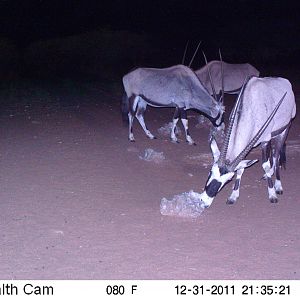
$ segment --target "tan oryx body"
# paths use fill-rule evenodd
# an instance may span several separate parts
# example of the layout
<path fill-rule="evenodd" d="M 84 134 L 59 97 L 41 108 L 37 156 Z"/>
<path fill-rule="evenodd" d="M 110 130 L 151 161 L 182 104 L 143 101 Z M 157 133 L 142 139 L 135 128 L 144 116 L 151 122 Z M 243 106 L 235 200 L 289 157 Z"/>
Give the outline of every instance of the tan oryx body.
<path fill-rule="evenodd" d="M 200 80 L 207 89 L 212 96 L 213 92 L 212 87 L 210 81 L 209 74 L 206 69 L 209 68 L 216 93 L 219 94 L 222 89 L 222 69 L 223 67 L 224 85 L 224 93 L 231 94 L 238 94 L 242 86 L 243 82 L 246 77 L 259 76 L 259 71 L 254 67 L 250 64 L 246 63 L 242 64 L 232 64 L 220 61 L 215 60 L 210 62 L 201 68 L 195 71 L 196 74 Z"/>
<path fill-rule="evenodd" d="M 200 197 L 206 206 L 210 206 L 214 198 L 222 187 L 233 178 L 234 174 L 236 173 L 237 178 L 231 195 L 226 203 L 232 204 L 238 199 L 239 195 L 240 180 L 245 168 L 250 166 L 258 160 L 244 160 L 245 156 L 250 152 L 252 148 L 261 145 L 262 153 L 262 164 L 268 184 L 268 194 L 271 202 L 277 202 L 277 195 L 283 192 L 280 179 L 280 158 L 285 159 L 285 142 L 290 124 L 296 113 L 296 107 L 294 95 L 290 82 L 283 78 L 262 78 L 252 77 L 242 88 L 230 117 L 221 152 L 215 140 L 211 140 L 211 148 L 214 159 L 214 162 L 204 191 Z M 276 177 L 274 186 L 271 177 L 275 172 Z"/>
<path fill-rule="evenodd" d="M 188 123 L 186 115 L 186 110 L 193 109 L 200 111 L 206 114 L 217 126 L 220 125 L 223 113 L 223 106 L 219 103 L 209 94 L 196 75 L 190 68 L 182 65 L 177 65 L 166 69 L 146 68 L 139 68 L 127 74 L 123 78 L 123 83 L 126 95 L 123 99 L 123 115 L 128 113 L 129 125 L 129 140 L 134 141 L 132 128 L 134 117 L 136 117 L 148 137 L 152 139 L 155 138 L 150 131 L 146 127 L 143 115 L 148 105 L 156 107 L 175 107 L 175 112 L 173 122 L 173 127 L 171 131 L 171 137 L 172 141 L 177 141 L 175 133 L 175 127 L 180 117 L 186 133 L 186 139 L 189 144 L 193 144 L 194 142 L 188 132 Z"/>

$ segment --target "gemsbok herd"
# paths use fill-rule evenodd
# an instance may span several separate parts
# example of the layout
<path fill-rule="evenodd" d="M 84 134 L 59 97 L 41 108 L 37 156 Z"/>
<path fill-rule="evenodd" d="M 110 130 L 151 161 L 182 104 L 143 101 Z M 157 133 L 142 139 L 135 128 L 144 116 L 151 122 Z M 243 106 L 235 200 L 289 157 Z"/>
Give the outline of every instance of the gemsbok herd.
<path fill-rule="evenodd" d="M 231 64 L 224 62 L 220 53 L 220 60 L 207 63 L 204 52 L 205 66 L 198 70 L 194 70 L 183 64 L 161 69 L 153 68 L 138 68 L 130 72 L 123 77 L 123 84 L 125 92 L 122 101 L 122 113 L 129 123 L 129 141 L 135 141 L 133 133 L 133 120 L 137 119 L 149 139 L 156 138 L 145 125 L 144 113 L 148 105 L 155 107 L 170 107 L 175 109 L 171 131 L 171 141 L 177 142 L 175 131 L 178 120 L 181 119 L 187 141 L 190 145 L 195 144 L 189 133 L 187 111 L 191 109 L 201 112 L 211 121 L 215 128 L 224 127 L 224 93 L 238 95 L 227 124 L 222 145 L 218 145 L 214 137 L 211 137 L 209 142 L 213 158 L 213 163 L 204 190 L 201 195 L 201 200 L 205 207 L 209 207 L 218 193 L 226 183 L 236 177 L 232 192 L 228 199 L 226 204 L 233 204 L 238 200 L 242 174 L 245 169 L 258 161 L 245 159 L 248 153 L 254 148 L 260 145 L 262 153 L 262 166 L 267 184 L 269 201 L 275 204 L 278 200 L 277 195 L 283 193 L 282 185 L 280 179 L 280 168 L 285 162 L 286 157 L 285 150 L 285 143 L 291 123 L 296 113 L 296 106 L 295 99 L 291 84 L 287 79 L 279 77 L 259 77 L 259 71 L 250 64 Z M 275 180 L 274 185 L 272 178 L 275 174 Z"/>

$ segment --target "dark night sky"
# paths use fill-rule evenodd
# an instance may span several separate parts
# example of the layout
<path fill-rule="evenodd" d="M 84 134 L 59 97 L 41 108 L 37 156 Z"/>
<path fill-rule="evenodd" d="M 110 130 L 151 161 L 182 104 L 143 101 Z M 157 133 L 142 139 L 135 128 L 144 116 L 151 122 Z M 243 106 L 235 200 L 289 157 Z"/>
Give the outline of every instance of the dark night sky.
<path fill-rule="evenodd" d="M 291 43 L 294 34 L 298 40 L 299 22 L 299 1 L 239 0 L 208 1 L 204 0 L 192 1 L 185 0 L 177 1 L 163 0 L 142 1 L 114 0 L 106 1 L 76 0 L 72 1 L 60 0 L 0 0 L 0 35 L 19 40 L 33 40 L 77 33 L 100 27 L 105 27 L 115 29 L 125 29 L 137 31 L 151 32 L 183 38 L 197 36 L 213 39 L 220 38 L 234 40 L 234 35 L 238 39 L 258 39 L 259 43 L 270 39 L 291 38 Z"/>
<path fill-rule="evenodd" d="M 273 59 L 278 56 L 286 56 L 292 63 L 300 57 L 300 1 L 282 0 L 196 0 L 164 0 L 140 1 L 134 0 L 113 0 L 107 1 L 91 0 L 0 0 L 0 38 L 8 38 L 23 49 L 35 41 L 78 34 L 95 30 L 102 28 L 114 30 L 124 30 L 148 34 L 155 37 L 164 44 L 178 45 L 176 56 L 180 56 L 187 40 L 191 40 L 195 45 L 199 40 L 203 41 L 202 46 L 214 51 L 219 47 L 227 51 L 228 58 L 233 49 L 241 60 L 244 53 L 246 58 L 251 60 L 249 53 L 256 53 L 251 57 L 258 56 L 265 50 L 265 54 L 261 57 L 269 57 L 270 50 L 275 53 Z M 247 51 L 253 49 L 256 51 Z"/>

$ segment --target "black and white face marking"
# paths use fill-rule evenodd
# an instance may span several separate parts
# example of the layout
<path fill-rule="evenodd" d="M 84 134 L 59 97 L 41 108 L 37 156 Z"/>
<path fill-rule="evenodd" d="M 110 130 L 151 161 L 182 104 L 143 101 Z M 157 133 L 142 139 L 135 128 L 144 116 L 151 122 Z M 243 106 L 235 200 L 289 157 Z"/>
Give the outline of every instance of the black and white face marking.
<path fill-rule="evenodd" d="M 229 171 L 226 165 L 224 166 L 219 166 L 218 161 L 220 157 L 220 152 L 217 144 L 214 138 L 210 142 L 210 146 L 214 161 L 214 163 L 208 177 L 207 183 L 206 183 L 204 192 L 201 195 L 201 199 L 204 203 L 206 207 L 209 207 L 217 194 L 222 188 L 226 183 L 232 179 L 236 171 L 241 170 L 254 164 L 258 160 L 244 160 L 240 161 L 233 171 Z M 240 171 L 240 177 L 243 173 L 243 171 Z"/>
<path fill-rule="evenodd" d="M 229 172 L 226 167 L 219 167 L 217 163 L 214 163 L 210 172 L 208 180 L 206 184 L 204 192 L 201 195 L 201 199 L 204 203 L 206 207 L 209 207 L 217 194 L 226 183 L 231 180 L 234 175 L 234 172 Z"/>
<path fill-rule="evenodd" d="M 213 197 L 215 197 L 221 186 L 221 182 L 220 182 L 215 179 L 214 179 L 207 185 L 206 186 L 205 190 L 208 196 L 212 198 Z"/>
<path fill-rule="evenodd" d="M 234 171 L 229 171 L 226 166 L 219 167 L 217 163 L 214 163 L 214 164 L 210 172 L 208 180 L 206 184 L 204 192 L 201 195 L 201 199 L 205 204 L 206 207 L 209 207 L 217 194 L 220 191 L 224 185 L 232 179 L 236 171 L 241 170 L 242 170 L 247 167 L 248 167 L 257 162 L 257 160 L 242 160 L 237 166 Z M 241 176 L 242 174 L 244 172 L 241 172 Z"/>

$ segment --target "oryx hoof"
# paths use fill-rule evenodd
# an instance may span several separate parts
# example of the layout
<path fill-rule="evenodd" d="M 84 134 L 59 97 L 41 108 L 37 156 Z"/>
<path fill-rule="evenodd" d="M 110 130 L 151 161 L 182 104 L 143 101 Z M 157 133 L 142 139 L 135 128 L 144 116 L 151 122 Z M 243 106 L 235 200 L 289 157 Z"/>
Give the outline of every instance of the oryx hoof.
<path fill-rule="evenodd" d="M 228 198 L 226 202 L 227 205 L 230 205 L 235 204 L 236 200 L 237 199 Z"/>
<path fill-rule="evenodd" d="M 129 141 L 131 142 L 135 142 L 135 139 L 133 134 L 131 133 L 129 133 L 128 138 Z"/>
<path fill-rule="evenodd" d="M 157 139 L 157 137 L 153 136 L 148 136 L 149 139 L 154 140 L 152 139 Z"/>
<path fill-rule="evenodd" d="M 193 139 L 188 135 L 186 137 L 186 142 L 190 145 L 196 145 Z"/>
<path fill-rule="evenodd" d="M 283 194 L 283 191 L 282 190 L 278 190 L 277 189 L 276 194 L 281 195 Z"/>
<path fill-rule="evenodd" d="M 179 144 L 179 141 L 177 140 L 171 139 L 171 142 L 175 144 Z"/>
<path fill-rule="evenodd" d="M 269 202 L 274 203 L 278 203 L 278 198 L 276 197 L 272 197 L 268 199 L 271 201 Z"/>
<path fill-rule="evenodd" d="M 187 141 L 189 140 L 185 141 L 190 145 L 196 146 L 196 143 L 193 141 Z"/>
<path fill-rule="evenodd" d="M 264 174 L 261 178 L 260 180 L 266 180 L 267 178 L 266 174 Z"/>

